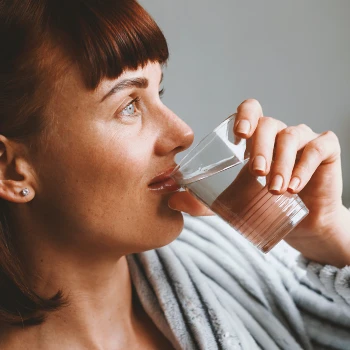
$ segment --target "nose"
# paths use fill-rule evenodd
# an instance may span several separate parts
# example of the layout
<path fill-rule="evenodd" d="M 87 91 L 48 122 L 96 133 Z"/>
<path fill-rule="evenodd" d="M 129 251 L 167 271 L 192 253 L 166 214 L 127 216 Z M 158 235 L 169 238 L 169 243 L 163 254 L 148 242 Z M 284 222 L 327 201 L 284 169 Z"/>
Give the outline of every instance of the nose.
<path fill-rule="evenodd" d="M 191 128 L 173 112 L 171 110 L 164 106 L 164 110 L 160 119 L 162 120 L 161 124 L 159 136 L 155 144 L 155 153 L 158 155 L 166 155 L 170 153 L 176 154 L 185 150 L 190 147 L 194 140 L 194 134 Z"/>

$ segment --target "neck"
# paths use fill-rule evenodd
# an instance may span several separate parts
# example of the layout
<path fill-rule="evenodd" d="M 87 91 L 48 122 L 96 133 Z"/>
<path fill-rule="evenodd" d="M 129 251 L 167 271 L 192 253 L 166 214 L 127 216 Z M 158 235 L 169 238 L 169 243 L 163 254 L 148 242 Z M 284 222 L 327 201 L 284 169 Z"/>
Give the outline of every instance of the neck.
<path fill-rule="evenodd" d="M 16 243 L 21 261 L 26 268 L 26 275 L 31 276 L 31 287 L 39 295 L 46 298 L 51 298 L 61 289 L 69 304 L 48 315 L 46 321 L 40 325 L 19 330 L 24 337 L 18 337 L 18 328 L 14 327 L 6 331 L 9 344 L 11 337 L 27 341 L 31 344 L 31 348 L 42 349 L 53 348 L 51 344 L 59 344 L 58 348 L 72 348 L 72 344 L 76 344 L 78 349 L 83 345 L 90 349 L 111 348 L 115 349 L 126 348 L 137 336 L 137 331 L 139 320 L 137 316 L 138 309 L 133 302 L 132 284 L 126 259 L 123 255 L 111 258 L 110 254 L 100 254 L 93 255 L 84 253 L 84 249 L 68 249 L 64 250 L 52 245 L 39 234 L 37 230 L 27 230 L 26 233 L 17 237 L 26 237 Z M 30 235 L 30 231 L 36 233 Z"/>

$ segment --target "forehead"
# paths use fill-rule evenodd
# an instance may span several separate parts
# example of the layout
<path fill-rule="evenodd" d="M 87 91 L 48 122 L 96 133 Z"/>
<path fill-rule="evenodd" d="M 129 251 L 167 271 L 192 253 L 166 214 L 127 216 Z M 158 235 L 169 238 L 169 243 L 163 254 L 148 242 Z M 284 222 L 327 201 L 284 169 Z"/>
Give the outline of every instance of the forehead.
<path fill-rule="evenodd" d="M 135 70 L 126 70 L 116 79 L 103 79 L 95 90 L 89 90 L 86 86 L 78 68 L 76 67 L 72 67 L 62 76 L 52 99 L 50 99 L 49 107 L 57 107 L 57 104 L 62 105 L 74 105 L 78 108 L 78 106 L 83 104 L 87 107 L 93 107 L 103 99 L 103 98 L 117 83 L 127 79 L 144 78 L 148 79 L 148 86 L 159 86 L 162 73 L 162 66 L 158 63 L 148 63 L 148 64 Z"/>

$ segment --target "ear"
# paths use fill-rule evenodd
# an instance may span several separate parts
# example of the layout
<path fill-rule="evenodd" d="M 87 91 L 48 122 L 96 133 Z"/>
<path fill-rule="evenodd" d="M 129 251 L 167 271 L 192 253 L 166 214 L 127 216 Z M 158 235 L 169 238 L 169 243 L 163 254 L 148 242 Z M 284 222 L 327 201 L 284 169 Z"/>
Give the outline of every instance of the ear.
<path fill-rule="evenodd" d="M 35 185 L 35 177 L 33 171 L 33 169 L 28 161 L 27 153 L 24 146 L 8 139 L 2 135 L 0 135 L 0 198 L 10 202 L 19 203 L 25 203 L 31 201 L 34 197 L 35 193 L 34 189 Z M 21 193 L 26 187 L 29 191 L 29 195 L 25 196 Z"/>

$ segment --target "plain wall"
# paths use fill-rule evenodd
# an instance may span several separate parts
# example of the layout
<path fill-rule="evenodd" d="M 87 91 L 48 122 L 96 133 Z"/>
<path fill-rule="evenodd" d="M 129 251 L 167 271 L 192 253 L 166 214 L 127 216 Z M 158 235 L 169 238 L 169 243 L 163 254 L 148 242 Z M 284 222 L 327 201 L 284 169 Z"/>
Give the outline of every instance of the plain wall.
<path fill-rule="evenodd" d="M 350 4 L 350 0 L 295 0 L 291 1 L 271 0 L 216 0 L 143 0 L 139 1 L 152 15 L 165 33 L 170 49 L 170 60 L 165 72 L 164 84 L 166 91 L 163 101 L 195 130 L 196 142 L 226 117 L 236 111 L 237 106 L 244 100 L 251 97 L 259 100 L 263 107 L 264 114 L 282 120 L 289 125 L 306 123 L 317 132 L 332 130 L 338 135 L 342 148 L 344 184 L 344 203 L 350 207 Z"/>

